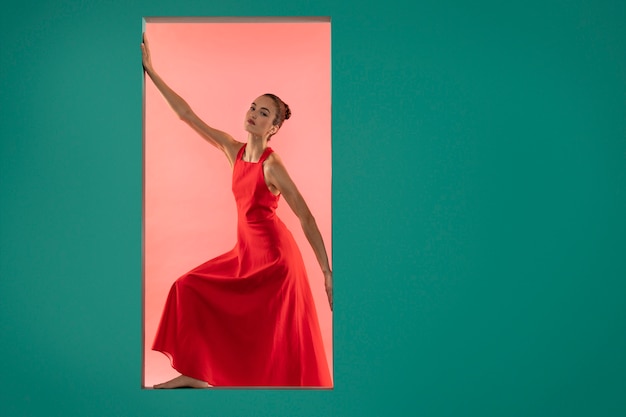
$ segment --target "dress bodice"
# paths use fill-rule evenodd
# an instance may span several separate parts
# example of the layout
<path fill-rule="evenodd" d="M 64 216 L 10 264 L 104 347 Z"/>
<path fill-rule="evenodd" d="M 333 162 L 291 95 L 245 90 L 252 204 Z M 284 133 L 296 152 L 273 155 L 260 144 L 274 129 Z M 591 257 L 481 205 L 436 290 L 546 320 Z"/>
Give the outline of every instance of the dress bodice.
<path fill-rule="evenodd" d="M 271 148 L 267 147 L 261 156 L 258 162 L 246 162 L 242 158 L 246 145 L 243 145 L 239 151 L 233 168 L 232 189 L 236 202 L 239 220 L 247 222 L 255 222 L 274 219 L 279 197 L 271 193 L 266 184 L 263 169 L 263 163 L 273 151 Z"/>

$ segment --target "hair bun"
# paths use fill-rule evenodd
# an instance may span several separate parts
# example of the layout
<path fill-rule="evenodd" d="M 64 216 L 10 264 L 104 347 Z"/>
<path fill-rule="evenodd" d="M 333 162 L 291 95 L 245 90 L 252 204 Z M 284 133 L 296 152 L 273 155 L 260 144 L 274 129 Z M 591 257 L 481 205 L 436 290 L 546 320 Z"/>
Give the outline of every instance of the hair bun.
<path fill-rule="evenodd" d="M 291 111 L 288 105 L 282 100 L 277 96 L 271 93 L 267 93 L 263 95 L 269 97 L 275 102 L 276 108 L 276 116 L 273 122 L 273 124 L 279 127 L 282 126 L 283 121 L 289 119 L 291 115 Z"/>

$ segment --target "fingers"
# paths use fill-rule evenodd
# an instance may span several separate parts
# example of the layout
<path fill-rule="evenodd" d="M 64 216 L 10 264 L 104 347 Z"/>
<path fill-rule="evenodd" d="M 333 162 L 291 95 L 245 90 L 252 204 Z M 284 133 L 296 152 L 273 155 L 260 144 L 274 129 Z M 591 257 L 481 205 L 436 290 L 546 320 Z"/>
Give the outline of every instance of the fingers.
<path fill-rule="evenodd" d="M 333 310 L 333 295 L 332 288 L 327 288 L 326 291 L 329 303 L 329 305 L 332 312 Z"/>
<path fill-rule="evenodd" d="M 145 32 L 143 34 L 143 44 L 144 44 L 146 49 L 149 49 L 149 44 L 147 36 Z"/>
<path fill-rule="evenodd" d="M 144 69 L 147 69 L 151 67 L 151 62 L 148 44 L 147 43 L 147 38 L 145 32 L 143 34 L 143 41 L 140 45 L 140 46 L 142 53 L 142 62 Z"/>
<path fill-rule="evenodd" d="M 145 31 L 142 35 L 142 40 L 141 47 L 143 52 L 147 52 L 149 49 L 148 41 Z"/>
<path fill-rule="evenodd" d="M 324 273 L 325 277 L 325 288 L 327 295 L 331 311 L 333 311 L 333 279 L 332 272 L 328 271 Z"/>

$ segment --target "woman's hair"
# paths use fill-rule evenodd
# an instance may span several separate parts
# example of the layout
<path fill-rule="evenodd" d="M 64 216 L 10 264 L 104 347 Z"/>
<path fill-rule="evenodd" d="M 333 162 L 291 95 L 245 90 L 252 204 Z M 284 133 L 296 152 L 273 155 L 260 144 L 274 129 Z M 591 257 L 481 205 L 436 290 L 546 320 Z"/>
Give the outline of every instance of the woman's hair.
<path fill-rule="evenodd" d="M 276 95 L 269 93 L 263 95 L 269 97 L 274 101 L 276 106 L 277 112 L 276 116 L 272 124 L 281 127 L 284 121 L 290 118 L 291 112 L 289 106 Z"/>

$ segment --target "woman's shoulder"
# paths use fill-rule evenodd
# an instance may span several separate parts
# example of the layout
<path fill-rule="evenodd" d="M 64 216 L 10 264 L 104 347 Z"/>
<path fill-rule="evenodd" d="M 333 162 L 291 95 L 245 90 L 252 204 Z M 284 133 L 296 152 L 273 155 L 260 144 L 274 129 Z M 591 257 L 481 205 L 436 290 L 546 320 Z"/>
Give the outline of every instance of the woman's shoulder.
<path fill-rule="evenodd" d="M 224 151 L 228 156 L 230 160 L 232 158 L 233 162 L 238 158 L 240 158 L 243 151 L 245 147 L 245 143 L 234 140 L 228 145 L 228 146 L 224 148 Z"/>
<path fill-rule="evenodd" d="M 265 158 L 264 164 L 269 166 L 278 164 L 282 165 L 282 160 L 277 152 L 270 148 L 269 147 L 269 152 L 266 159 Z"/>

